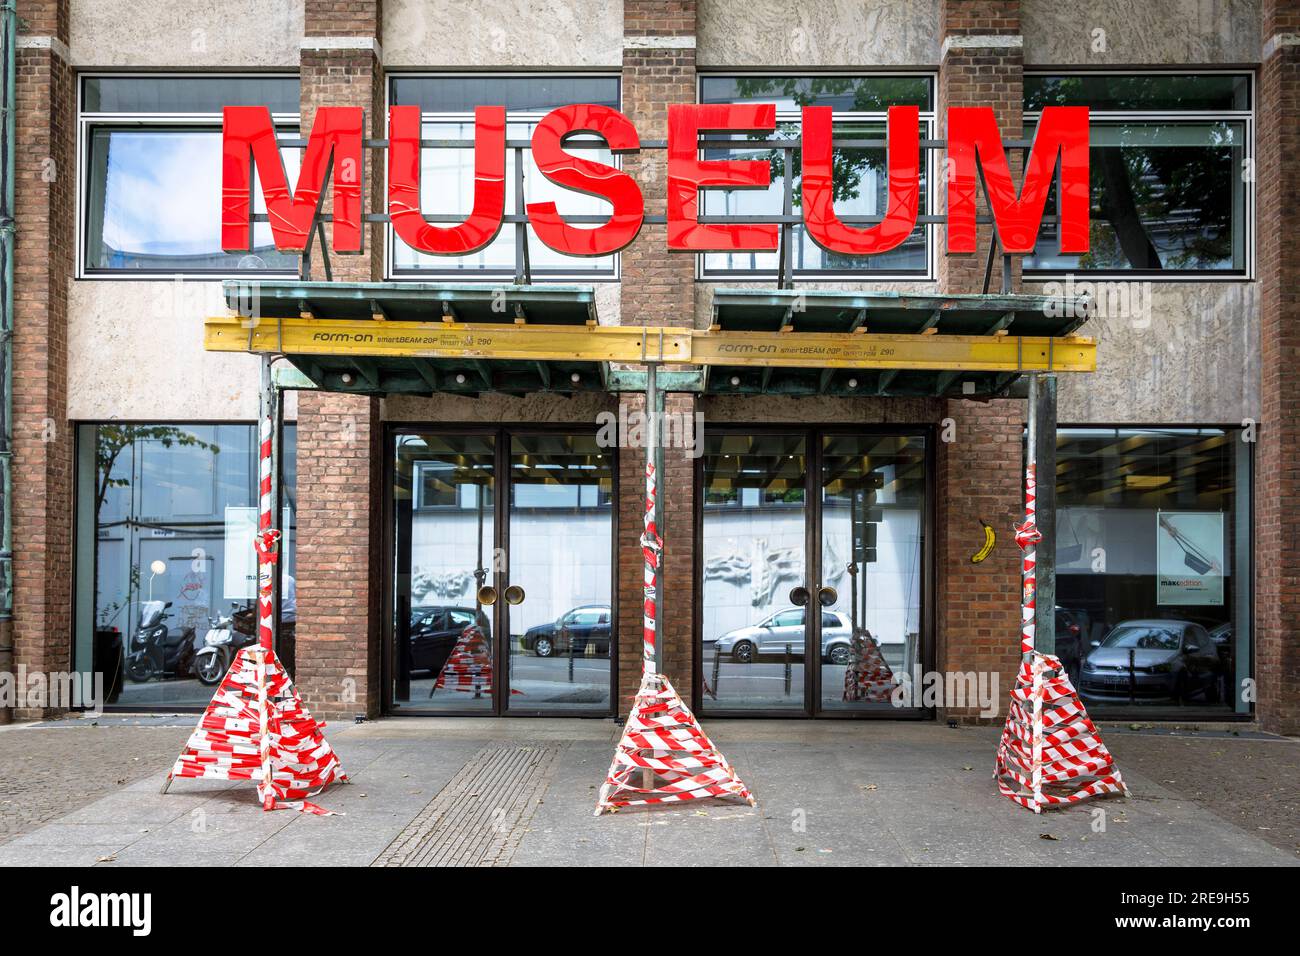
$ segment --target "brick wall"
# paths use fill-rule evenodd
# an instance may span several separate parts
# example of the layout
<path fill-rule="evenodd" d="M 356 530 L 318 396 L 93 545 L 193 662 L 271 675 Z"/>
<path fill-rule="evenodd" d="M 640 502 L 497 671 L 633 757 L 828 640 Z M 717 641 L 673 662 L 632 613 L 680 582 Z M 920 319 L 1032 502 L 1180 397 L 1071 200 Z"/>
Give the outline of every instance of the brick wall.
<path fill-rule="evenodd" d="M 1259 217 L 1257 265 L 1261 307 L 1261 425 L 1256 455 L 1255 529 L 1257 713 L 1264 728 L 1278 733 L 1300 734 L 1300 636 L 1296 623 L 1300 604 L 1300 445 L 1300 382 L 1294 366 L 1300 347 L 1300 248 L 1287 238 L 1295 233 L 1300 216 L 1300 47 L 1274 41 L 1275 37 L 1300 34 L 1300 1 L 1268 0 L 1263 5 L 1262 37 L 1266 51 L 1259 78 L 1256 181 Z"/>
<path fill-rule="evenodd" d="M 310 708 L 325 715 L 378 714 L 381 700 L 382 520 L 382 432 L 378 399 L 302 391 L 298 403 L 298 493 L 296 681 Z M 381 68 L 366 40 L 378 36 L 379 2 L 308 0 L 305 11 L 307 37 L 356 37 L 356 47 L 341 49 L 304 49 L 301 56 L 302 128 L 306 135 L 319 105 L 360 105 L 366 108 L 371 135 L 383 135 L 383 84 Z M 366 281 L 382 277 L 382 226 L 368 227 L 364 255 L 331 255 L 332 276 L 337 281 Z M 366 208 L 382 208 L 382 152 L 366 150 L 364 177 L 372 197 Z M 325 279 L 320 254 L 314 256 L 312 278 Z"/>
<path fill-rule="evenodd" d="M 953 438 L 937 444 L 937 634 L 938 668 L 943 671 L 998 671 L 1003 698 L 1012 684 L 1019 656 L 1020 554 L 1013 541 L 1012 526 L 1022 519 L 1021 434 L 1025 403 L 1017 400 L 979 401 L 947 400 L 939 435 Z M 1020 34 L 1019 0 L 944 0 L 940 25 L 949 47 L 940 69 L 938 105 L 941 124 L 949 106 L 993 105 L 1004 139 L 1021 138 L 1023 56 L 1016 42 Z M 975 255 L 946 255 L 944 230 L 940 229 L 939 290 L 948 293 L 981 293 L 992 230 L 980 225 Z M 981 519 L 996 527 L 1000 541 L 990 557 L 977 566 L 969 561 L 982 538 Z M 972 720 L 976 708 L 949 708 L 946 716 Z M 1001 259 L 995 261 L 991 292 L 1000 289 Z M 1014 258 L 1013 291 L 1019 288 L 1019 257 Z M 1020 162 L 1011 159 L 1012 174 L 1019 183 Z M 986 213 L 988 207 L 980 191 L 979 212 Z M 1007 36 L 1006 45 L 988 38 Z"/>
<path fill-rule="evenodd" d="M 691 0 L 625 0 L 624 11 L 625 47 L 622 76 L 623 111 L 634 120 L 642 141 L 667 139 L 667 104 L 695 102 L 695 1 Z M 660 486 L 665 547 L 660 607 L 664 671 L 689 700 L 693 648 L 694 578 L 694 463 L 677 448 L 667 448 Z M 668 252 L 664 225 L 646 225 L 635 243 L 622 253 L 621 323 L 625 325 L 694 325 L 694 256 Z M 626 713 L 639 681 L 641 671 L 643 559 L 637 539 L 643 519 L 645 451 L 622 448 L 620 457 L 619 628 L 618 713 Z M 624 166 L 641 184 L 648 215 L 665 212 L 664 151 L 648 150 L 628 156 Z M 689 394 L 669 394 L 666 411 L 693 419 L 696 400 Z"/>
<path fill-rule="evenodd" d="M 19 4 L 20 38 L 42 43 L 17 50 L 16 125 L 16 224 L 13 363 L 13 455 L 14 629 L 15 665 L 45 671 L 66 669 L 70 663 L 72 582 L 72 431 L 66 420 L 67 374 L 67 283 L 73 264 L 74 188 L 74 90 L 72 74 L 64 57 L 68 33 L 67 1 Z M 18 716 L 41 716 L 20 710 Z"/>

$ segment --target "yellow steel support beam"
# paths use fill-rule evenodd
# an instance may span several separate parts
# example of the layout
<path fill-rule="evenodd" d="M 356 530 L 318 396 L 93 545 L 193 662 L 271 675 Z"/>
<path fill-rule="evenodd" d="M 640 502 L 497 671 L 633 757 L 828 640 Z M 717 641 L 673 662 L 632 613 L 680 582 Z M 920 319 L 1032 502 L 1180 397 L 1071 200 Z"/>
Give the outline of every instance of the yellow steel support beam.
<path fill-rule="evenodd" d="M 205 348 L 215 351 L 245 351 L 327 356 L 639 363 L 648 360 L 677 364 L 770 367 L 914 369 L 918 370 L 1094 372 L 1097 346 L 1091 337 L 1052 337 L 744 332 L 651 327 L 579 326 L 352 321 L 305 318 L 263 319 L 255 323 L 241 317 L 217 317 L 206 320 Z"/>

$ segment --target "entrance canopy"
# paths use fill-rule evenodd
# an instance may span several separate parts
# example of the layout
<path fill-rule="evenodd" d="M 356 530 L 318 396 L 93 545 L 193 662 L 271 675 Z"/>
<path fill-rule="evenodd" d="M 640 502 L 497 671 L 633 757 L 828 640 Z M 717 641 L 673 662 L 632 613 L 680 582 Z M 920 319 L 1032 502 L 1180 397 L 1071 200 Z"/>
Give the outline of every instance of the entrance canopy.
<path fill-rule="evenodd" d="M 234 315 L 210 318 L 205 329 L 208 350 L 281 354 L 302 374 L 297 386 L 366 394 L 431 393 L 642 391 L 646 383 L 641 364 L 662 363 L 660 389 L 715 394 L 985 396 L 1000 394 L 1023 372 L 1087 372 L 1095 369 L 1095 341 L 1073 334 L 1088 315 L 1088 301 L 1024 295 L 946 295 L 822 290 L 715 289 L 709 329 L 600 325 L 593 286 L 414 283 L 349 283 L 266 280 L 226 282 L 225 295 Z"/>

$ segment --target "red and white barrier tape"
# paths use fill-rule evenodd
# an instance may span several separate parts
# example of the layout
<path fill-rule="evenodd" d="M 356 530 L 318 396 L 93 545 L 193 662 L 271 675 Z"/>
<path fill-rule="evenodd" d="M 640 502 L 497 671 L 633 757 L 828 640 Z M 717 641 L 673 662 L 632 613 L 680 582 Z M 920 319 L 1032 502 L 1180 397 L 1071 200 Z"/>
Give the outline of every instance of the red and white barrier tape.
<path fill-rule="evenodd" d="M 727 761 L 703 731 L 694 715 L 665 676 L 657 673 L 655 659 L 655 622 L 657 614 L 657 576 L 663 544 L 653 519 L 657 494 L 656 475 L 652 462 L 647 462 L 644 530 L 641 540 L 644 559 L 643 668 L 642 680 L 605 781 L 599 793 L 596 814 L 628 806 L 662 804 L 714 797 L 736 796 L 755 806 L 755 800 Z"/>
<path fill-rule="evenodd" d="M 1024 553 L 1022 565 L 1022 659 L 1010 697 L 1009 712 L 997 752 L 994 777 L 1001 793 L 1021 806 L 1040 812 L 1043 808 L 1060 807 L 1094 797 L 1129 793 L 1128 789 L 1058 657 L 1038 653 L 1035 646 L 1036 579 L 1036 548 L 1043 538 L 1036 525 L 1036 469 L 1031 462 L 1026 473 L 1026 521 L 1016 528 L 1016 541 Z"/>
<path fill-rule="evenodd" d="M 348 779 L 322 732 L 325 724 L 313 719 L 272 651 L 257 646 L 241 649 L 171 771 L 170 778 L 255 780 L 264 809 L 297 809 L 316 814 L 329 813 L 306 801 L 331 783 Z"/>

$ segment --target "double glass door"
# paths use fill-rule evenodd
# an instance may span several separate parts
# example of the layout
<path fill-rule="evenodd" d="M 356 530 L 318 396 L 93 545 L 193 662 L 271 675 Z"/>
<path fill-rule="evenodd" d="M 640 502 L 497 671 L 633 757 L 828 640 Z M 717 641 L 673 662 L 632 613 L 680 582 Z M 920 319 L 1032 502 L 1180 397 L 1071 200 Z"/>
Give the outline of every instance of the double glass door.
<path fill-rule="evenodd" d="M 758 430 L 752 427 L 706 431 L 700 492 L 700 623 L 697 650 L 700 710 L 706 713 L 765 713 L 803 715 L 908 712 L 911 699 L 897 691 L 926 659 L 924 594 L 929 578 L 926 572 L 929 459 L 925 432 L 810 429 Z"/>
<path fill-rule="evenodd" d="M 595 431 L 451 430 L 405 427 L 392 434 L 393 583 L 388 647 L 389 709 L 398 712 L 497 714 L 611 714 L 616 625 L 612 599 L 615 463 L 612 450 L 598 447 Z"/>

